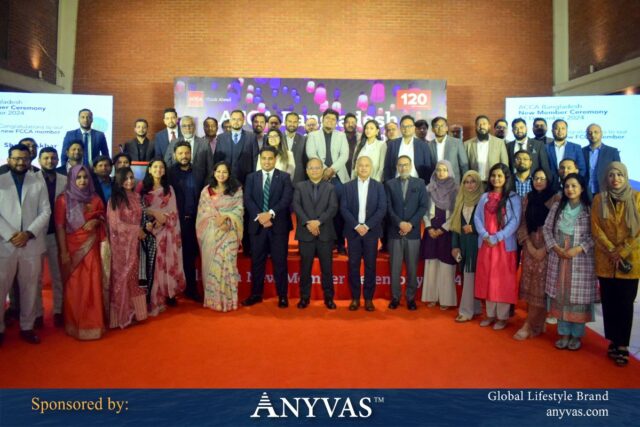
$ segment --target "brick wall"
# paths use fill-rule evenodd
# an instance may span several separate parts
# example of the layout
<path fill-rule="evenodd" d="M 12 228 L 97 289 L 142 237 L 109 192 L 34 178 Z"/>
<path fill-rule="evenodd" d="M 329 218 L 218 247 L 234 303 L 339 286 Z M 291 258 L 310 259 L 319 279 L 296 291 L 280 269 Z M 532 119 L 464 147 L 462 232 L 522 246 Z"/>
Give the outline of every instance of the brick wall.
<path fill-rule="evenodd" d="M 569 46 L 570 50 L 569 61 L 571 79 L 589 74 L 589 66 L 592 65 L 599 70 L 640 56 L 640 2 L 636 0 L 569 0 Z"/>
<path fill-rule="evenodd" d="M 384 79 L 446 79 L 448 83 L 448 117 L 451 124 L 464 124 L 466 136 L 471 134 L 475 116 L 482 113 L 493 119 L 504 114 L 504 98 L 508 96 L 549 96 L 552 88 L 552 1 L 483 0 L 417 1 L 306 1 L 284 0 L 276 2 L 232 1 L 128 1 L 125 5 L 106 0 L 81 0 L 79 8 L 74 93 L 114 94 L 114 140 L 120 144 L 132 136 L 134 119 L 145 116 L 150 122 L 150 133 L 162 128 L 162 109 L 173 104 L 173 77 L 178 76 L 259 76 Z"/>

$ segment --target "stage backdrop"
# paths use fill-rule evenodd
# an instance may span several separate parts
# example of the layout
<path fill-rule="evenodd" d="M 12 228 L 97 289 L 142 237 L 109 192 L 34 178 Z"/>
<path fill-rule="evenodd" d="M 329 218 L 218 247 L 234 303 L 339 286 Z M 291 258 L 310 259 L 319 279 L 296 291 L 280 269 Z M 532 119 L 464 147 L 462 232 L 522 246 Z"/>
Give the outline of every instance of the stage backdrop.
<path fill-rule="evenodd" d="M 0 164 L 5 164 L 9 147 L 16 144 L 21 138 L 32 137 L 38 144 L 39 148 L 47 146 L 55 147 L 61 156 L 62 142 L 67 131 L 79 128 L 78 119 L 78 111 L 86 107 L 93 112 L 93 124 L 91 128 L 104 132 L 107 140 L 108 148 L 112 145 L 112 126 L 113 96 L 23 93 L 0 92 L 0 143 L 2 147 L 0 154 Z M 34 164 L 39 167 L 36 157 Z"/>
<path fill-rule="evenodd" d="M 289 112 L 293 111 L 301 115 L 301 127 L 308 117 L 319 117 L 328 107 L 338 111 L 341 115 L 339 124 L 341 128 L 343 116 L 350 111 L 357 116 L 359 130 L 369 118 L 375 118 L 381 126 L 390 121 L 399 121 L 400 117 L 406 114 L 429 120 L 437 116 L 446 116 L 446 80 L 370 80 L 324 79 L 245 78 L 231 77 L 177 77 L 174 84 L 175 108 L 180 116 L 189 115 L 196 117 L 200 123 L 208 116 L 216 118 L 221 122 L 229 118 L 230 112 L 236 108 L 247 112 L 247 123 L 250 127 L 252 115 L 257 112 L 279 115 L 284 123 L 284 116 Z"/>

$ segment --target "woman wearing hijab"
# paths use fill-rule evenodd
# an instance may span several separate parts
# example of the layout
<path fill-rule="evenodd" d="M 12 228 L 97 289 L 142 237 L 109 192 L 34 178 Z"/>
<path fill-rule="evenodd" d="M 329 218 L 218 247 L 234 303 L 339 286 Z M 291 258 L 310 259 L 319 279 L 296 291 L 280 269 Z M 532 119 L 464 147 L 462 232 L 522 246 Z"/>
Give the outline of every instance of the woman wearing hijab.
<path fill-rule="evenodd" d="M 634 302 L 637 292 L 640 275 L 640 193 L 630 187 L 627 168 L 622 162 L 612 162 L 608 167 L 606 175 L 606 189 L 594 197 L 591 222 L 592 232 L 595 242 L 595 266 L 600 285 L 605 335 L 610 342 L 608 354 L 619 367 L 627 366 L 629 359 L 628 349 L 634 312 Z"/>
<path fill-rule="evenodd" d="M 142 209 L 139 195 L 133 191 L 135 186 L 135 179 L 131 167 L 125 167 L 117 170 L 107 211 L 108 230 L 110 243 L 113 249 L 111 261 L 110 312 L 110 328 L 124 328 L 130 325 L 135 317 L 138 322 L 147 318 L 147 309 L 145 292 L 139 288 L 139 256 L 140 240 L 145 239 L 145 232 L 141 229 Z"/>
<path fill-rule="evenodd" d="M 482 313 L 481 301 L 474 297 L 476 263 L 478 250 L 478 235 L 473 220 L 477 204 L 484 191 L 481 177 L 479 173 L 474 170 L 470 170 L 463 175 L 461 188 L 457 195 L 451 219 L 452 245 L 451 254 L 455 260 L 461 262 L 463 269 L 463 289 L 459 309 L 459 313 L 455 320 L 460 323 L 469 321 L 476 315 Z"/>
<path fill-rule="evenodd" d="M 425 230 L 421 244 L 422 257 L 426 260 L 424 268 L 424 281 L 422 297 L 422 302 L 428 302 L 428 306 L 432 307 L 439 303 L 442 311 L 457 305 L 457 297 L 455 289 L 455 277 L 456 261 L 452 256 L 452 236 L 450 230 L 450 223 L 458 188 L 451 164 L 446 160 L 442 160 L 437 163 L 427 188 L 428 198 L 428 205 L 427 212 L 424 217 Z"/>
<path fill-rule="evenodd" d="M 542 229 L 550 209 L 554 201 L 554 194 L 550 178 L 543 169 L 538 168 L 532 176 L 532 183 L 533 189 L 525 197 L 523 201 L 523 217 L 517 234 L 519 243 L 522 247 L 522 272 L 520 282 L 520 298 L 527 302 L 527 318 L 523 326 L 512 338 L 519 340 L 523 340 L 537 336 L 543 332 L 546 314 L 545 285 L 547 266 L 547 253 Z"/>
<path fill-rule="evenodd" d="M 58 241 L 61 269 L 64 285 L 64 317 L 66 333 L 80 340 L 91 340 L 101 338 L 105 331 L 104 318 L 102 264 L 100 244 L 105 238 L 104 222 L 105 214 L 104 204 L 94 189 L 89 169 L 83 165 L 76 165 L 70 169 L 66 189 L 56 200 L 55 213 L 56 236 Z"/>

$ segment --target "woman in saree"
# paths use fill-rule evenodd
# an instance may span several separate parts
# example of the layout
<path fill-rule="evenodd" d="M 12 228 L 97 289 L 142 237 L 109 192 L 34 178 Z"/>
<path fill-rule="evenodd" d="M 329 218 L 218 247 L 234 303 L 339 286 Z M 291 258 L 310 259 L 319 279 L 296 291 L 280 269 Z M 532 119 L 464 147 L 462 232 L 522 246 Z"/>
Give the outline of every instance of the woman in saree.
<path fill-rule="evenodd" d="M 237 309 L 238 301 L 237 288 L 239 277 L 237 266 L 237 254 L 243 231 L 243 193 L 237 180 L 231 176 L 229 165 L 225 162 L 219 162 L 214 167 L 213 175 L 201 194 L 196 223 L 196 232 L 202 255 L 202 269 L 204 289 L 204 306 L 215 310 L 224 312 Z"/>
<path fill-rule="evenodd" d="M 103 275 L 100 245 L 106 236 L 104 227 L 105 209 L 103 202 L 95 192 L 89 169 L 83 165 L 76 165 L 70 169 L 66 189 L 56 200 L 55 213 L 56 236 L 58 241 L 61 269 L 64 286 L 64 315 L 65 329 L 68 334 L 80 340 L 91 340 L 101 338 L 105 331 L 103 297 Z"/>

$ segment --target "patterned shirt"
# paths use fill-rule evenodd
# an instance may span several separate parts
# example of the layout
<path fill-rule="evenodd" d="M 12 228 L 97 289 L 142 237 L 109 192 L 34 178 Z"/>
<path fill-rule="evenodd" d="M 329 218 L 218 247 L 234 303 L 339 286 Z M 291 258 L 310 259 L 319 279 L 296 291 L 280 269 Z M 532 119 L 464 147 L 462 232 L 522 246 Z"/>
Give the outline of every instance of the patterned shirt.
<path fill-rule="evenodd" d="M 522 181 L 516 176 L 518 175 L 514 175 L 515 189 L 516 193 L 521 197 L 523 197 L 527 194 L 532 190 L 532 178 L 530 174 L 529 176 L 526 180 Z"/>

